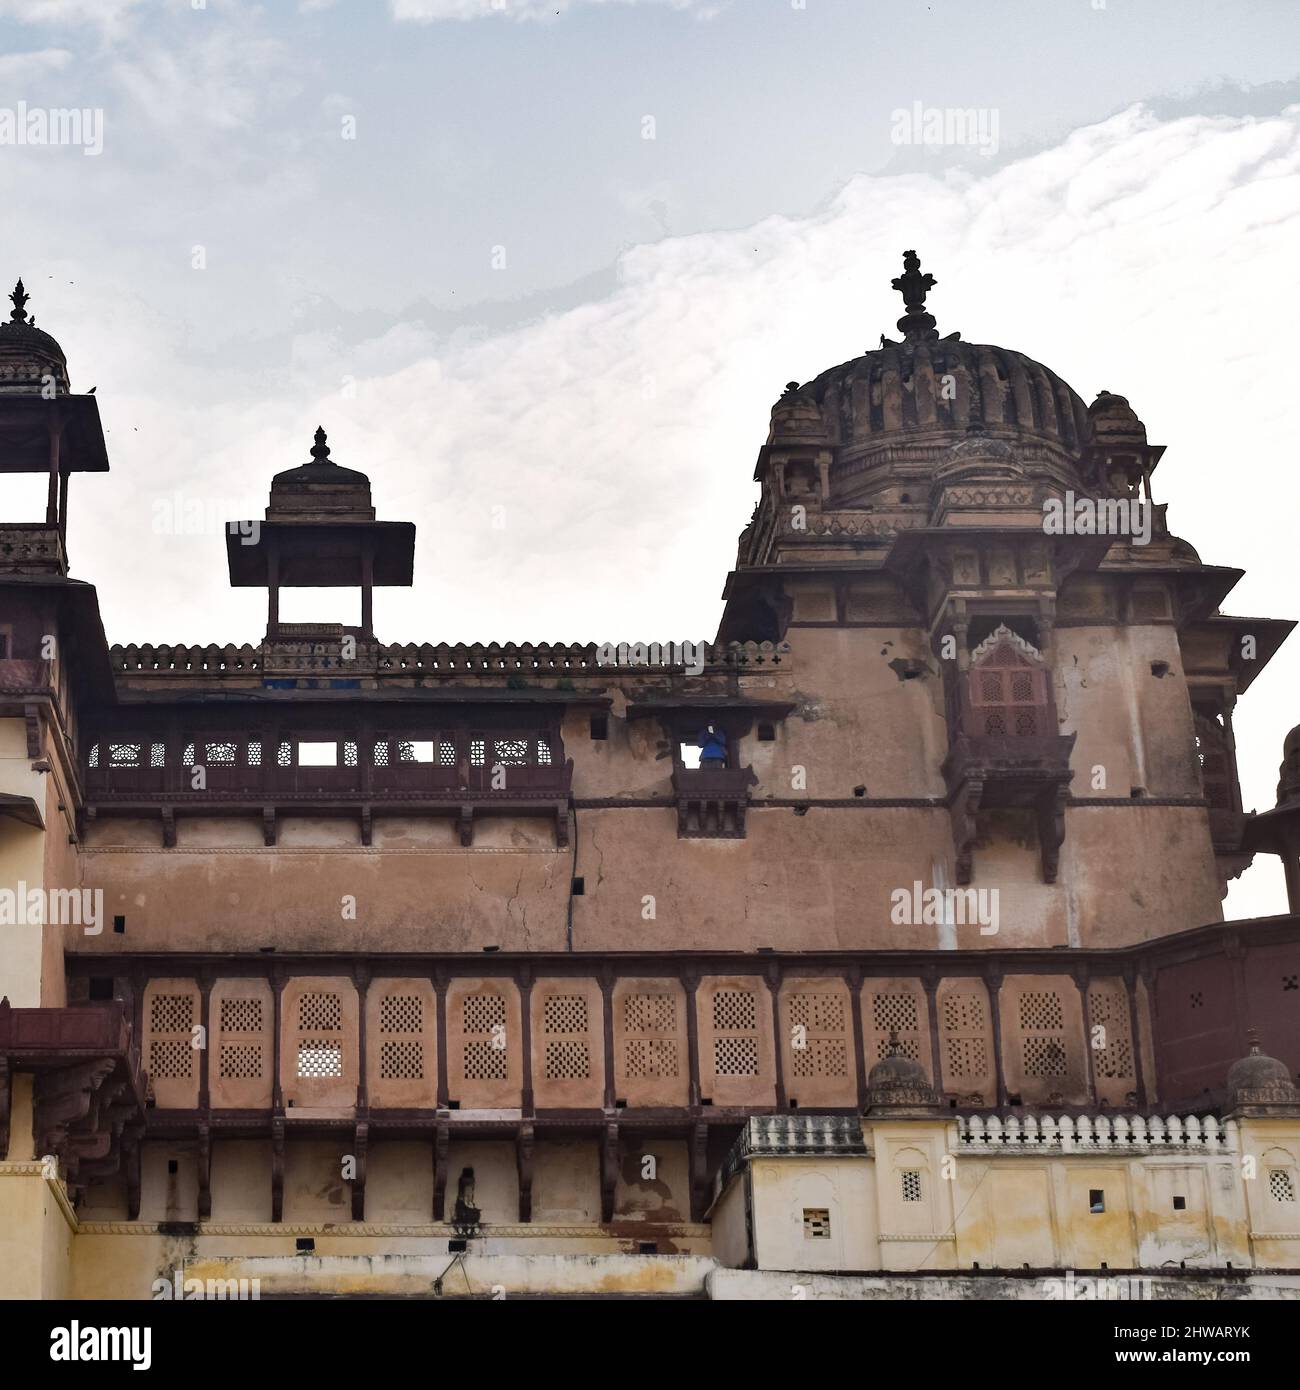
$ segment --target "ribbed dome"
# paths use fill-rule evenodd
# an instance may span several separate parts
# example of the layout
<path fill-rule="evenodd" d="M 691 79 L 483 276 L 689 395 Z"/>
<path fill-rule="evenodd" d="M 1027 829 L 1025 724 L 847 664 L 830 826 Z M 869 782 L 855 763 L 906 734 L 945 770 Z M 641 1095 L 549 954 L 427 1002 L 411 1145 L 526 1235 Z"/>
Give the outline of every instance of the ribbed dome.
<path fill-rule="evenodd" d="M 1279 1088 L 1294 1095 L 1295 1088 L 1288 1067 L 1282 1061 L 1261 1053 L 1258 1042 L 1252 1041 L 1251 1051 L 1249 1055 L 1233 1063 L 1227 1074 L 1227 1089 L 1231 1095 L 1242 1093 L 1254 1094 Z"/>
<path fill-rule="evenodd" d="M 868 1088 L 873 1091 L 901 1090 L 912 1091 L 928 1089 L 930 1083 L 929 1076 L 921 1063 L 898 1052 L 884 1055 L 869 1071 Z"/>
<path fill-rule="evenodd" d="M 905 252 L 905 273 L 892 283 L 904 295 L 907 311 L 898 322 L 902 341 L 881 340 L 880 347 L 827 370 L 800 387 L 791 384 L 773 409 L 770 445 L 821 441 L 836 452 L 832 476 L 846 477 L 886 461 L 914 467 L 934 464 L 955 442 L 976 431 L 987 439 L 1008 441 L 1065 471 L 1077 468 L 1086 447 L 1094 442 L 1093 416 L 1080 396 L 1048 367 L 1013 349 L 964 341 L 957 332 L 941 338 L 923 301 L 935 277 L 921 274 L 915 252 Z M 1142 427 L 1121 396 L 1098 402 L 1107 425 L 1126 437 Z"/>
<path fill-rule="evenodd" d="M 37 328 L 34 321 L 28 318 L 25 307 L 29 299 L 20 278 L 10 296 L 13 307 L 9 321 L 0 322 L 0 391 L 7 393 L 38 394 L 52 377 L 57 394 L 65 394 L 69 386 L 65 355 L 57 341 L 49 334 Z"/>

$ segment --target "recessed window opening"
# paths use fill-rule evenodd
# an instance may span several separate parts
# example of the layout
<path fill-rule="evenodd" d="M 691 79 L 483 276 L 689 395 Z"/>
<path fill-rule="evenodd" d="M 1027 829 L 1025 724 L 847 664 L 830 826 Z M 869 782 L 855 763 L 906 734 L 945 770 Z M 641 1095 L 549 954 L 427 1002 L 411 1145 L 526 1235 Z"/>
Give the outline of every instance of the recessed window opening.
<path fill-rule="evenodd" d="M 715 724 L 708 724 L 692 735 L 681 736 L 678 746 L 678 755 L 683 767 L 689 769 L 719 769 L 727 767 L 729 742 L 727 734 Z"/>
<path fill-rule="evenodd" d="M 431 764 L 435 761 L 434 748 L 433 740 L 418 740 L 412 741 L 398 740 L 395 744 L 398 762 L 409 764 Z"/>
<path fill-rule="evenodd" d="M 1172 1200 L 1173 1202 L 1173 1209 L 1176 1211 L 1182 1211 L 1186 1209 L 1186 1200 L 1185 1196 L 1179 1195 L 1174 1195 Z"/>
<path fill-rule="evenodd" d="M 605 741 L 608 737 L 608 718 L 604 715 L 595 715 L 590 717 L 590 736 L 593 741 Z"/>
<path fill-rule="evenodd" d="M 297 764 L 301 767 L 330 767 L 338 765 L 338 742 L 299 742 Z"/>
<path fill-rule="evenodd" d="M 1104 1214 L 1106 1209 L 1105 1206 L 1105 1195 L 1104 1190 L 1096 1189 L 1089 1190 L 1089 1208 L 1090 1214 Z"/>
<path fill-rule="evenodd" d="M 758 741 L 767 742 L 775 740 L 775 728 L 772 723 L 764 722 L 760 722 L 757 727 L 757 735 Z"/>

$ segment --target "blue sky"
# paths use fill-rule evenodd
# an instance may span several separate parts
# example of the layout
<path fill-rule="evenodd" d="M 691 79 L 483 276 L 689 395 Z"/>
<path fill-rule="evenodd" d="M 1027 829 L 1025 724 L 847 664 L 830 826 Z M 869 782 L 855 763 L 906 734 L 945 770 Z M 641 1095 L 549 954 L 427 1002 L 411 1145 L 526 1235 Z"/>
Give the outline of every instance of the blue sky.
<path fill-rule="evenodd" d="M 76 389 L 97 386 L 114 473 L 74 485 L 69 545 L 74 573 L 97 582 L 111 641 L 257 641 L 265 616 L 256 594 L 226 588 L 221 518 L 260 515 L 271 473 L 305 460 L 316 423 L 325 424 L 337 460 L 371 473 L 380 516 L 418 521 L 416 589 L 377 597 L 376 626 L 387 640 L 661 640 L 712 635 L 722 581 L 755 498 L 752 464 L 783 382 L 810 377 L 893 331 L 899 252 L 913 244 L 940 282 L 932 301 L 942 331 L 1017 348 L 1053 366 L 1088 400 L 1102 388 L 1127 394 L 1166 454 L 1155 492 L 1207 562 L 1250 566 L 1228 609 L 1278 617 L 1300 611 L 1294 577 L 1294 372 L 1284 347 L 1300 298 L 1300 6 L 1278 0 L 1000 0 L 805 0 L 549 0 L 422 0 L 252 5 L 216 0 L 0 0 L 0 108 L 77 106 L 103 112 L 103 150 L 0 146 L 1 277 L 25 277 L 38 321 L 62 340 Z M 1296 722 L 1300 655 L 1285 650 L 1244 701 L 1237 724 L 1247 805 L 1271 805 L 1283 733 Z M 895 113 L 917 103 L 996 116 L 996 150 L 894 144 Z M 286 605 L 286 617 L 352 616 L 309 594 Z M 159 528 L 196 502 L 213 524 Z"/>

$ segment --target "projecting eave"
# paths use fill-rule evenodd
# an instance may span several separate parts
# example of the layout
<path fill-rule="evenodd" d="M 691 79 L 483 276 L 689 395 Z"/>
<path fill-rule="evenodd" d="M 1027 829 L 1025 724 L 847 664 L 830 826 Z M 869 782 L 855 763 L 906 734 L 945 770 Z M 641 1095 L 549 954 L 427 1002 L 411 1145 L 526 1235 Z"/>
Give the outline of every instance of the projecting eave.
<path fill-rule="evenodd" d="M 0 474 L 19 473 L 47 473 L 50 467 L 48 419 L 52 413 L 63 425 L 58 467 L 61 473 L 101 472 L 110 470 L 96 396 L 88 394 L 59 396 L 50 401 L 37 394 L 32 396 L 6 395 L 4 399 L 10 421 L 0 437 Z"/>
<path fill-rule="evenodd" d="M 1231 615 L 1214 614 L 1183 629 L 1183 642 L 1190 643 L 1198 633 L 1207 635 L 1214 639 L 1214 644 L 1225 652 L 1225 667 L 1232 674 L 1238 693 L 1248 689 L 1296 626 L 1296 620 L 1242 617 Z M 1188 662 L 1188 675 L 1212 674 Z M 1246 657 L 1247 639 L 1253 640 L 1253 656 Z"/>
<path fill-rule="evenodd" d="M 34 798 L 10 793 L 0 793 L 0 817 L 6 817 L 43 831 L 45 824 L 41 811 Z"/>
<path fill-rule="evenodd" d="M 230 523 L 225 534 L 231 587 L 268 587 L 271 583 L 271 553 L 277 555 L 279 584 L 283 587 L 360 587 L 363 581 L 361 558 L 367 549 L 372 556 L 372 584 L 383 587 L 412 585 L 415 524 L 408 522 L 358 521 L 335 520 L 314 522 L 259 521 Z"/>

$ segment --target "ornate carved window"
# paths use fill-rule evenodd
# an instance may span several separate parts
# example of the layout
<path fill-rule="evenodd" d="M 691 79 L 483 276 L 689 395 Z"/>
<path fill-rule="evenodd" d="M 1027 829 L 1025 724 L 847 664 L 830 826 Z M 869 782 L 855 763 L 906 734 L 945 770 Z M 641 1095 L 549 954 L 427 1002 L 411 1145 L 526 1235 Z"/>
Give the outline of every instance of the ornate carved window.
<path fill-rule="evenodd" d="M 1051 735 L 1056 732 L 1050 713 L 1047 673 L 1040 654 L 1030 643 L 1004 626 L 998 626 L 973 652 L 967 679 L 972 726 L 969 732 L 976 737 L 1034 737 Z"/>

